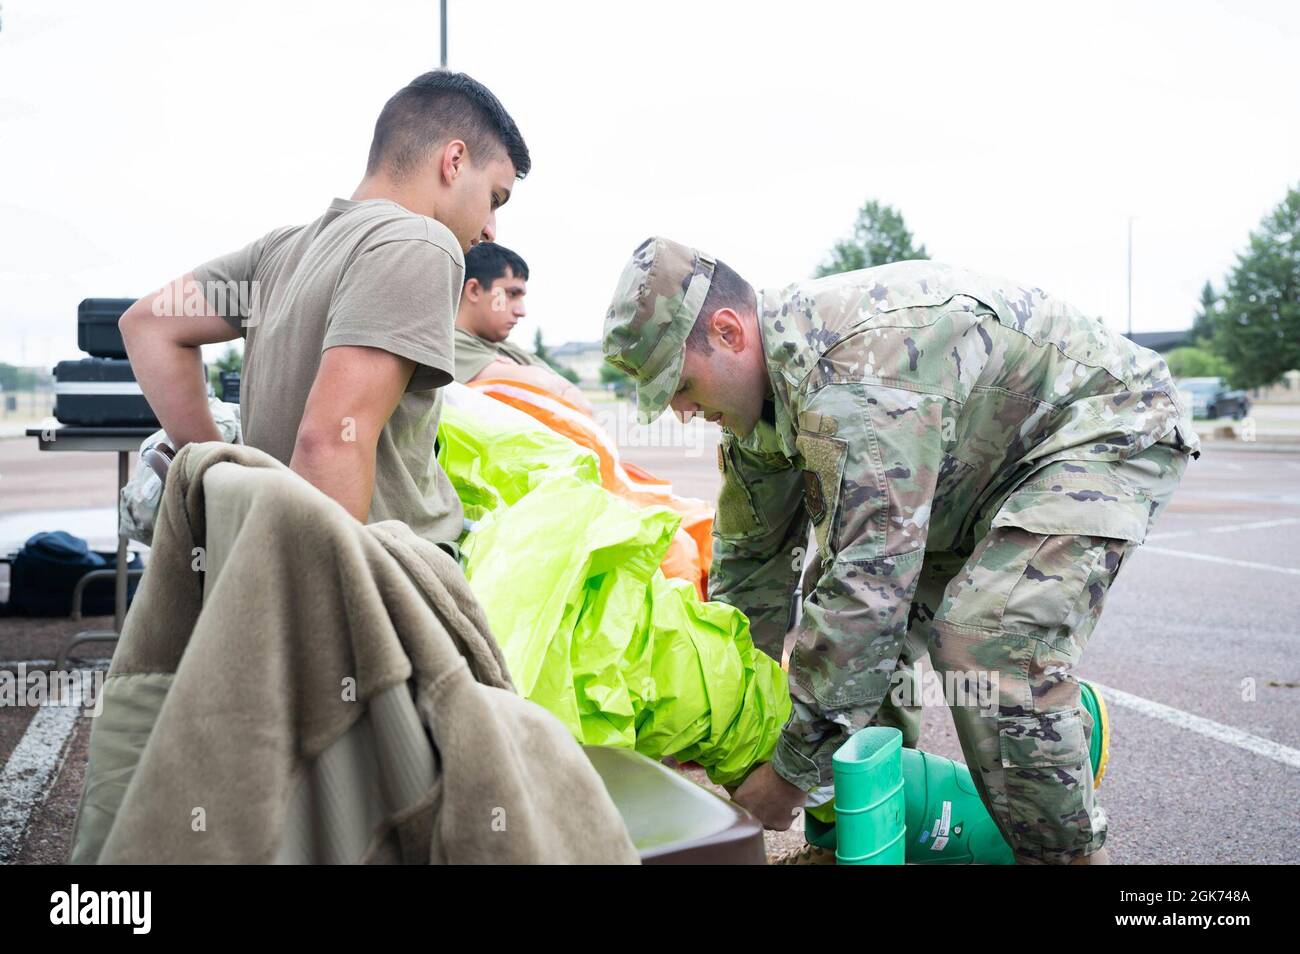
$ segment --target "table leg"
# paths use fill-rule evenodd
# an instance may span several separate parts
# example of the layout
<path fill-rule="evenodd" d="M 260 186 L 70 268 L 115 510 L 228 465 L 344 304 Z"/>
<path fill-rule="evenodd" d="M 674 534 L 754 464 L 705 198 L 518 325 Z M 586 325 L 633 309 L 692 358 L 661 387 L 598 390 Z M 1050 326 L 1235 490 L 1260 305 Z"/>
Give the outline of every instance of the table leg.
<path fill-rule="evenodd" d="M 114 618 L 114 629 L 119 635 L 122 631 L 127 601 L 127 585 L 128 577 L 127 568 L 129 556 L 128 539 L 119 532 L 115 581 Z M 114 501 L 114 512 L 116 517 L 120 503 L 121 492 L 127 483 L 130 451 L 118 451 L 118 480 L 117 487 L 118 493 Z"/>

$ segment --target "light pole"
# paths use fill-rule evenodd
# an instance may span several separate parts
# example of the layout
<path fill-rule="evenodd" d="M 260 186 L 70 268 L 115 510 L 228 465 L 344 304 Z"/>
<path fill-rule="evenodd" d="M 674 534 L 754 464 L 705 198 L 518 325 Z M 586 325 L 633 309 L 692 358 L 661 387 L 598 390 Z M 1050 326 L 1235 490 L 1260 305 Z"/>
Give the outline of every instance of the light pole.
<path fill-rule="evenodd" d="M 447 41 L 447 0 L 440 0 L 440 22 L 441 28 L 440 32 L 441 52 L 441 68 L 446 69 L 448 64 Z"/>
<path fill-rule="evenodd" d="M 1131 215 L 1128 219 L 1128 241 L 1127 264 L 1127 320 L 1128 336 L 1131 340 L 1133 333 L 1132 320 L 1132 274 L 1133 240 L 1132 232 L 1133 226 L 1133 219 Z"/>

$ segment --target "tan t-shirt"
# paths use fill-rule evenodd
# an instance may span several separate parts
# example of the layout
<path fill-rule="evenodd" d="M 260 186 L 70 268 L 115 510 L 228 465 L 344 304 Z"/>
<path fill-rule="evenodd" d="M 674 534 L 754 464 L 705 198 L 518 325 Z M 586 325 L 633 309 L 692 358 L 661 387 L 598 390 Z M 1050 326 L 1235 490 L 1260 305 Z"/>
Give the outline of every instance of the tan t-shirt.
<path fill-rule="evenodd" d="M 387 200 L 334 200 L 322 216 L 308 225 L 276 229 L 242 249 L 194 269 L 212 307 L 221 307 L 246 340 L 241 387 L 241 415 L 244 441 L 289 465 L 308 395 L 316 377 L 323 350 L 340 345 L 376 347 L 416 362 L 415 374 L 378 440 L 375 477 L 369 520 L 399 519 L 428 540 L 440 543 L 455 541 L 464 529 L 461 504 L 435 457 L 435 439 L 441 404 L 440 388 L 454 379 L 452 330 L 464 272 L 464 256 L 454 236 L 440 223 Z M 226 282 L 256 282 L 236 302 Z"/>
<path fill-rule="evenodd" d="M 459 327 L 455 329 L 455 380 L 461 383 L 468 383 L 494 361 L 504 359 L 525 366 L 538 366 L 550 369 L 548 364 L 535 354 L 506 341 L 492 342 L 470 333 Z"/>

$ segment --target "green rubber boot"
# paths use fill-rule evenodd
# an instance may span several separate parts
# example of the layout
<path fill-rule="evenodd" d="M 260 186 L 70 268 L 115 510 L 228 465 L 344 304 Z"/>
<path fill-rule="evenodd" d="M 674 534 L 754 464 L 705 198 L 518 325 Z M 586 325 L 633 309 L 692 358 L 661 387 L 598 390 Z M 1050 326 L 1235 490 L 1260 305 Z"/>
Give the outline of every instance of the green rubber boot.
<path fill-rule="evenodd" d="M 1090 742 L 1090 756 L 1093 772 L 1093 784 L 1094 790 L 1099 787 L 1107 767 L 1109 753 L 1110 729 L 1107 709 L 1103 698 L 1093 685 L 1083 680 L 1079 680 L 1081 691 L 1081 705 L 1091 716 L 1093 727 Z"/>
<path fill-rule="evenodd" d="M 903 765 L 907 811 L 907 862 L 921 864 L 1014 864 L 1014 856 L 996 824 L 984 806 L 968 768 L 962 763 L 916 750 L 904 752 Z"/>
<path fill-rule="evenodd" d="M 898 729 L 887 727 L 868 727 L 854 734 L 834 755 L 836 858 L 838 864 L 904 864 L 905 802 L 902 768 L 902 734 Z"/>
<path fill-rule="evenodd" d="M 893 829 L 882 830 L 858 819 L 874 806 L 878 808 L 894 788 L 893 760 L 896 753 L 905 819 L 904 856 L 909 864 L 1014 864 L 1013 854 L 981 800 L 968 768 L 964 764 L 914 749 L 896 747 L 879 734 L 898 731 L 871 727 L 853 735 L 834 760 L 836 801 L 805 810 L 805 837 L 809 843 L 836 851 L 841 863 L 899 863 L 844 860 L 848 858 L 868 858 L 895 846 Z M 1109 722 L 1104 700 L 1089 683 L 1080 680 L 1082 704 L 1093 720 L 1090 750 L 1095 788 L 1099 786 L 1108 762 Z M 839 849 L 837 828 L 848 818 L 856 841 Z M 870 772 L 880 769 L 886 773 L 878 780 L 870 781 Z M 863 836 L 883 839 L 875 842 L 860 840 Z M 867 732 L 877 733 L 854 745 Z"/>

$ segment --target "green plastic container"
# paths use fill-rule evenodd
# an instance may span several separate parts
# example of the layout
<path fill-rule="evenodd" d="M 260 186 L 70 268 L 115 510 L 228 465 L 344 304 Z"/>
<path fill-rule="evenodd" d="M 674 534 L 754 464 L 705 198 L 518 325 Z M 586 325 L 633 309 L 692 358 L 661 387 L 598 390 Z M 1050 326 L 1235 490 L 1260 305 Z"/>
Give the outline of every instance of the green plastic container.
<path fill-rule="evenodd" d="M 903 735 L 897 728 L 869 727 L 854 734 L 834 755 L 833 764 L 835 791 L 836 841 L 836 859 L 839 864 L 868 865 L 903 864 L 905 859 L 905 806 L 901 759 Z"/>

